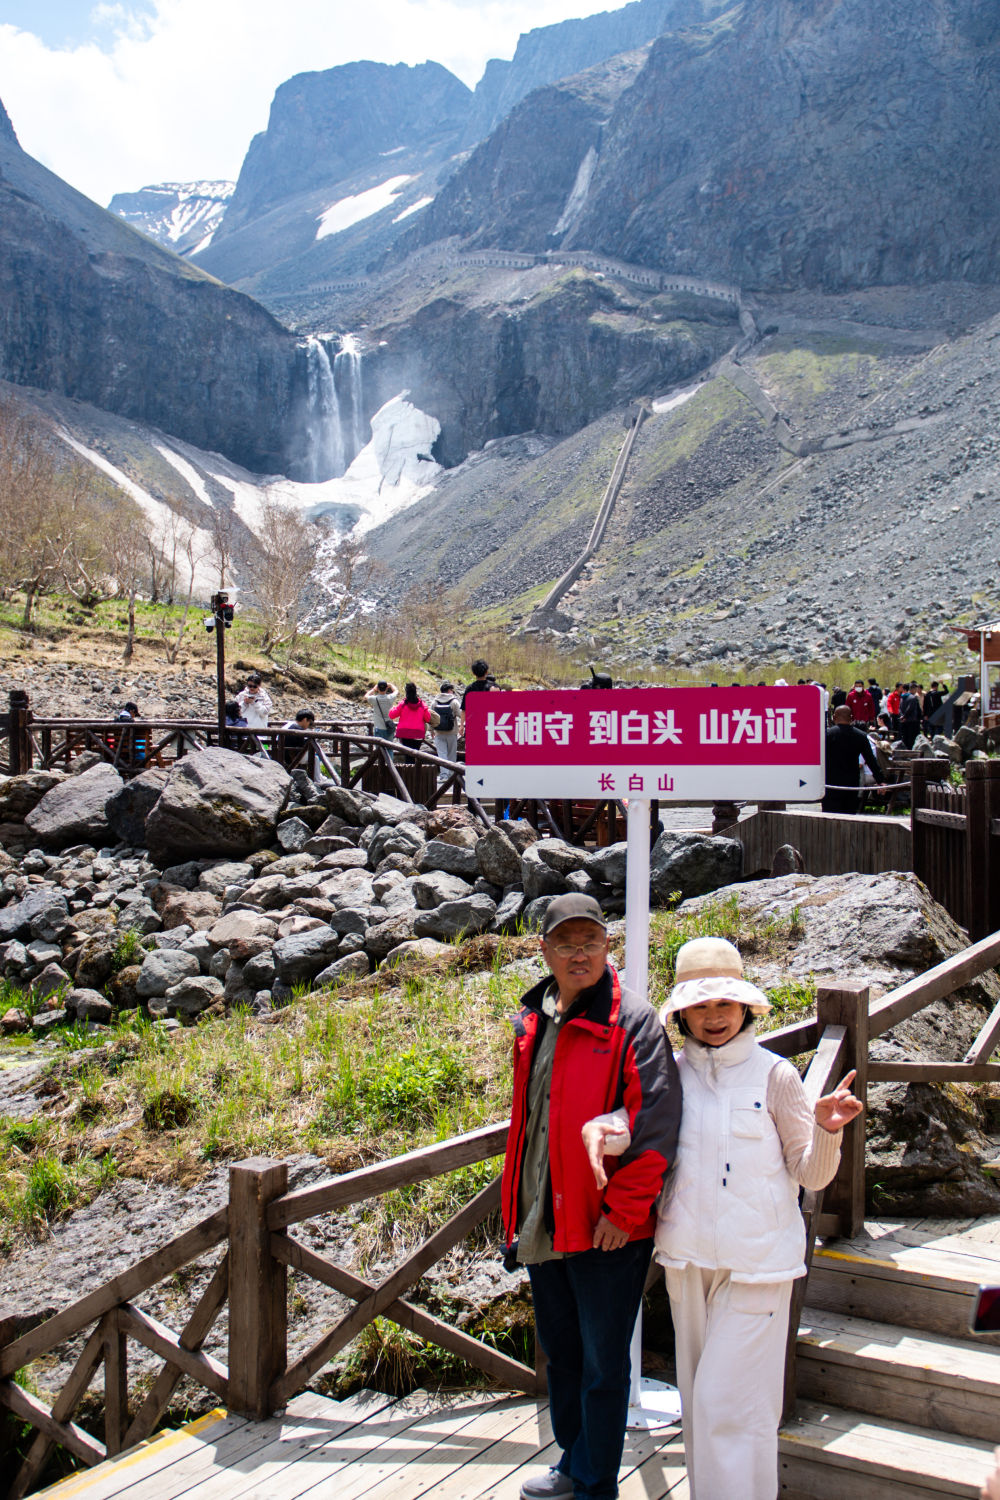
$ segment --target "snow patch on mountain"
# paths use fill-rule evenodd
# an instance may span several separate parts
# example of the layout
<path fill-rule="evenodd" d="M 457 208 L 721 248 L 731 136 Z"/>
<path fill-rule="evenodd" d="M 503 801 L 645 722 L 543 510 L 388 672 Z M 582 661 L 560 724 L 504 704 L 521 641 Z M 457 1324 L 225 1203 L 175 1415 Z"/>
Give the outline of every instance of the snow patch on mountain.
<path fill-rule="evenodd" d="M 402 221 L 431 204 L 434 200 L 434 195 L 421 198 L 411 205 L 404 209 L 391 221 L 396 224 Z"/>
<path fill-rule="evenodd" d="M 412 180 L 411 175 L 400 175 L 389 179 L 373 188 L 337 201 L 320 215 L 316 235 L 317 241 L 342 231 L 391 206 L 404 186 Z"/>
<path fill-rule="evenodd" d="M 170 182 L 145 186 L 137 192 L 115 194 L 108 209 L 159 243 L 181 254 L 189 255 L 206 248 L 224 215 L 235 186 L 231 181 L 207 180 L 202 182 L 182 183 Z"/>
<path fill-rule="evenodd" d="M 176 546 L 178 576 L 185 590 L 193 572 L 195 595 L 207 597 L 218 584 L 218 570 L 213 559 L 214 545 L 212 535 L 207 529 L 186 523 L 180 513 L 153 496 L 101 454 L 76 438 L 64 428 L 57 428 L 57 436 L 75 452 L 105 475 L 138 505 L 150 523 L 153 540 L 159 551 L 166 552 Z M 169 456 L 167 450 L 156 444 L 165 457 Z"/>

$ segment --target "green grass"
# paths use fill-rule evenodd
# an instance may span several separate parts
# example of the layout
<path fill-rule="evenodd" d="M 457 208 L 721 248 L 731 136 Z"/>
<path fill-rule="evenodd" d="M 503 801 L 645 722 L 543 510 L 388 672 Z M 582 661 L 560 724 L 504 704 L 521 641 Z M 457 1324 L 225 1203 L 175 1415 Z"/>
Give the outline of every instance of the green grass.
<path fill-rule="evenodd" d="M 522 974 L 504 971 L 510 960 L 537 954 L 537 939 L 483 937 L 458 945 L 414 973 L 386 972 L 327 991 L 301 995 L 268 1023 L 241 1012 L 168 1033 L 130 1014 L 86 1052 L 59 1048 L 50 1065 L 50 1086 L 66 1098 L 55 1115 L 6 1123 L 0 1131 L 0 1245 L 40 1230 L 119 1175 L 191 1182 L 215 1163 L 260 1155 L 287 1157 L 309 1150 L 325 1159 L 331 1171 L 349 1170 L 502 1120 L 509 1108 L 510 1018 L 526 985 Z M 779 964 L 799 932 L 797 913 L 785 921 L 749 921 L 733 898 L 709 902 L 699 914 L 658 910 L 651 919 L 650 1000 L 660 1007 L 672 987 L 677 950 L 691 936 L 720 935 L 738 943 L 752 978 L 755 964 Z M 412 1237 L 447 1217 L 491 1179 L 497 1163 L 484 1163 L 396 1192 L 368 1206 L 358 1240 L 360 1254 L 372 1254 L 389 1239 Z M 767 1026 L 807 1013 L 815 999 L 811 983 L 789 982 L 773 991 L 774 1009 Z M 621 967 L 620 942 L 612 957 Z M 113 1131 L 114 1155 L 106 1149 Z"/>

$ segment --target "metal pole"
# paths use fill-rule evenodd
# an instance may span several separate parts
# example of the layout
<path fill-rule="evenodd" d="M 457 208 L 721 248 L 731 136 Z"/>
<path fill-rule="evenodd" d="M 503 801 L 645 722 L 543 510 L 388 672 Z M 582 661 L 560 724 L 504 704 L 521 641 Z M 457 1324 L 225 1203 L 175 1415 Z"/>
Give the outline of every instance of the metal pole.
<path fill-rule="evenodd" d="M 648 1000 L 650 885 L 650 802 L 646 799 L 633 799 L 627 805 L 627 841 L 624 990 L 636 1000 Z M 652 1431 L 676 1425 L 680 1409 L 676 1389 L 660 1381 L 641 1378 L 642 1341 L 642 1310 L 640 1306 L 630 1345 L 630 1382 L 628 1424 L 629 1428 Z"/>
<path fill-rule="evenodd" d="M 212 597 L 216 640 L 217 702 L 219 746 L 225 748 L 227 743 L 225 706 L 226 702 L 225 675 L 225 625 L 221 597 L 217 594 Z"/>
<path fill-rule="evenodd" d="M 627 843 L 625 937 L 625 965 L 624 988 L 638 1000 L 648 999 L 649 884 L 650 866 L 650 802 L 645 799 L 629 800 L 627 811 Z"/>

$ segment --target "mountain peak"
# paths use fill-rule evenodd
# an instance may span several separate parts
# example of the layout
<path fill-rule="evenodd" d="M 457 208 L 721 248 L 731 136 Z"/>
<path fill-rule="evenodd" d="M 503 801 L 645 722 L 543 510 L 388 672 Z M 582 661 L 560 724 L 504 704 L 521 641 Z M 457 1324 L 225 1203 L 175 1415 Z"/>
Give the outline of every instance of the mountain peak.
<path fill-rule="evenodd" d="M 18 144 L 16 134 L 9 116 L 1 100 L 0 103 L 0 138 L 4 138 Z"/>

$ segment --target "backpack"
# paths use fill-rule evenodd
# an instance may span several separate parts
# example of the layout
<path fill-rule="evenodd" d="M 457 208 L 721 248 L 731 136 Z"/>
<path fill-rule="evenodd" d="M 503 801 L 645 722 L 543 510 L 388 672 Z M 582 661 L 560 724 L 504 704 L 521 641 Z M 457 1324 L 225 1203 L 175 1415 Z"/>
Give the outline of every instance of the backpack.
<path fill-rule="evenodd" d="M 455 702 L 454 698 L 443 700 L 439 698 L 435 702 L 433 706 L 439 720 L 438 727 L 443 733 L 449 733 L 453 731 L 455 726 L 455 719 L 454 708 Z"/>

